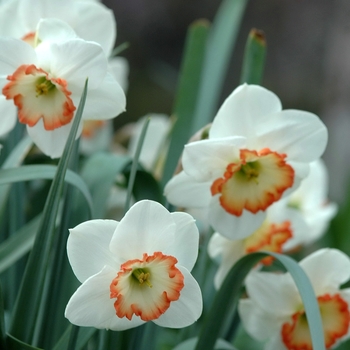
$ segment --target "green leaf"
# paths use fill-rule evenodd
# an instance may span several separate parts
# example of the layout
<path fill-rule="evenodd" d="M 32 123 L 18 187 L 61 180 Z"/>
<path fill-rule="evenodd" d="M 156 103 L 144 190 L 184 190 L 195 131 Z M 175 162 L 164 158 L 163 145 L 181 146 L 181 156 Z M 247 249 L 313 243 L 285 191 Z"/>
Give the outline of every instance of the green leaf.
<path fill-rule="evenodd" d="M 0 273 L 4 272 L 8 268 L 30 251 L 34 243 L 35 237 L 42 216 L 38 216 L 32 220 L 12 235 L 5 241 L 0 244 Z"/>
<path fill-rule="evenodd" d="M 247 0 L 224 0 L 221 5 L 214 19 L 208 40 L 208 44 L 206 52 L 198 99 L 198 104 L 195 113 L 192 128 L 192 133 L 194 133 L 210 122 L 214 118 L 217 108 L 222 88 L 227 72 L 228 67 L 242 19 L 247 2 Z"/>
<path fill-rule="evenodd" d="M 192 338 L 187 340 L 176 346 L 173 350 L 194 350 L 198 340 L 197 336 L 196 338 Z M 222 339 L 217 339 L 213 349 L 216 350 L 236 350 L 236 349 L 233 345 Z"/>
<path fill-rule="evenodd" d="M 189 29 L 186 40 L 183 60 L 181 68 L 181 74 L 173 113 L 176 119 L 172 132 L 167 159 L 165 164 L 162 182 L 163 186 L 170 179 L 175 169 L 184 146 L 192 134 L 192 121 L 195 109 L 197 103 L 198 91 L 201 85 L 201 74 L 209 27 L 209 22 L 201 20 L 192 24 Z"/>
<path fill-rule="evenodd" d="M 125 167 L 132 160 L 127 156 L 115 155 L 107 153 L 97 153 L 90 157 L 85 163 L 81 172 L 81 176 L 85 181 L 91 193 L 93 200 L 93 218 L 101 218 L 105 217 L 107 202 L 111 188 L 116 179 L 117 175 L 121 173 Z"/>
<path fill-rule="evenodd" d="M 143 125 L 136 149 L 133 159 L 131 167 L 130 175 L 128 179 L 128 182 L 127 197 L 125 202 L 124 213 L 128 211 L 130 207 L 130 203 L 135 180 L 136 172 L 137 170 L 139 157 L 142 149 L 143 143 L 146 135 L 147 129 L 151 118 L 147 118 Z"/>
<path fill-rule="evenodd" d="M 286 256 L 270 252 L 257 252 L 245 256 L 238 261 L 231 269 L 216 296 L 210 311 L 201 330 L 200 338 L 197 344 L 196 350 L 207 350 L 212 349 L 216 341 L 219 337 L 220 332 L 227 317 L 231 310 L 236 307 L 240 297 L 242 286 L 247 275 L 254 266 L 263 258 L 267 256 L 272 256 L 282 264 L 291 275 L 295 282 L 301 296 L 308 321 L 310 331 L 312 340 L 313 348 L 319 350 L 325 350 L 322 322 L 318 305 L 312 286 L 308 278 L 297 262 Z"/>
<path fill-rule="evenodd" d="M 52 165 L 25 165 L 20 167 L 0 170 L 0 185 L 3 185 L 16 182 L 25 181 L 44 179 L 53 179 L 57 171 L 57 167 Z M 92 212 L 93 209 L 92 199 L 88 187 L 80 176 L 74 172 L 68 169 L 64 178 L 66 182 L 77 187 L 84 196 L 89 207 Z"/>
<path fill-rule="evenodd" d="M 245 83 L 252 84 L 261 84 L 264 69 L 266 53 L 266 42 L 264 33 L 261 31 L 256 29 L 252 29 L 249 34 L 246 45 L 245 50 L 241 78 L 241 84 Z"/>
<path fill-rule="evenodd" d="M 2 288 L 0 284 L 0 347 L 1 349 L 5 349 L 6 347 L 6 340 L 5 321 L 4 302 L 3 297 Z"/>
<path fill-rule="evenodd" d="M 7 343 L 8 341 L 8 348 L 12 350 L 43 350 L 43 349 L 33 346 L 22 341 L 10 334 L 8 334 Z"/>
<path fill-rule="evenodd" d="M 29 257 L 17 299 L 12 318 L 12 323 L 10 329 L 10 334 L 26 343 L 31 343 L 33 339 L 36 322 L 39 310 L 40 301 L 43 290 L 46 271 L 49 260 L 51 246 L 53 238 L 56 219 L 69 160 L 71 154 L 82 115 L 87 93 L 87 80 L 84 89 L 72 126 L 67 142 L 57 168 L 57 172 L 51 186 L 45 205 L 43 212 L 43 218 L 38 231 L 33 248 Z"/>
<path fill-rule="evenodd" d="M 77 338 L 77 340 L 75 349 L 78 350 L 82 349 L 96 332 L 97 331 L 95 328 L 85 327 L 81 327 L 79 331 Z M 60 339 L 54 347 L 53 350 L 59 350 L 66 349 L 68 348 L 71 332 L 73 326 L 71 324 L 64 333 Z"/>
<path fill-rule="evenodd" d="M 32 146 L 33 143 L 29 137 L 26 137 L 22 139 L 12 151 L 3 164 L 1 169 L 6 169 L 16 167 L 20 165 Z M 2 216 L 6 205 L 6 201 L 11 187 L 10 183 L 0 187 L 0 212 Z"/>
<path fill-rule="evenodd" d="M 144 199 L 148 199 L 156 201 L 162 203 L 164 199 L 160 186 L 158 182 L 151 173 L 145 171 L 140 164 L 136 174 L 132 193 L 136 202 Z M 127 165 L 123 172 L 127 179 L 129 178 L 130 174 L 130 170 L 131 166 Z"/>

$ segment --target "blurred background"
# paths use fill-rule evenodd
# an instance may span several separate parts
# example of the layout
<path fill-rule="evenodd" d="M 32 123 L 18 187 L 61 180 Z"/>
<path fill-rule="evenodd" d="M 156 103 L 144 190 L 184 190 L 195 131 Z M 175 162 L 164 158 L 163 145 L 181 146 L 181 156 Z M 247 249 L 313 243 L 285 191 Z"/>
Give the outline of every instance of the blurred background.
<path fill-rule="evenodd" d="M 221 97 L 220 104 L 239 83 L 239 79 L 245 42 L 251 27 L 265 31 L 267 43 L 267 56 L 263 85 L 277 94 L 285 108 L 303 109 L 318 114 L 328 127 L 329 133 L 329 143 L 324 157 L 330 173 L 330 198 L 338 202 L 344 201 L 350 170 L 350 2 L 346 0 L 331 1 L 327 0 L 250 0 L 248 3 Z M 205 18 L 212 22 L 221 0 L 104 0 L 105 5 L 114 10 L 117 23 L 117 45 L 128 42 L 131 46 L 120 54 L 128 59 L 130 67 L 127 112 L 116 119 L 117 127 L 149 113 L 160 113 L 171 114 L 187 28 L 196 19 Z"/>

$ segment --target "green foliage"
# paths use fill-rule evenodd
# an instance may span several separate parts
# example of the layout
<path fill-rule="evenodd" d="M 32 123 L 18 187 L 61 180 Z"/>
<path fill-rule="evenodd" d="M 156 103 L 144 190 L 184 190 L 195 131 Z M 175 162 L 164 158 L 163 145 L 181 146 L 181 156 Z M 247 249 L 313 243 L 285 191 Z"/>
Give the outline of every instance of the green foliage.
<path fill-rule="evenodd" d="M 208 350 L 212 349 L 222 330 L 225 321 L 227 317 L 236 307 L 240 297 L 244 281 L 247 275 L 254 266 L 263 258 L 267 256 L 272 256 L 281 263 L 292 276 L 300 293 L 303 302 L 309 325 L 313 345 L 314 349 L 325 350 L 322 323 L 318 304 L 313 289 L 305 273 L 297 263 L 292 259 L 286 256 L 269 252 L 259 252 L 244 256 L 232 267 L 221 287 L 215 297 L 210 313 L 207 315 L 204 326 L 202 327 L 198 343 L 195 350 Z"/>

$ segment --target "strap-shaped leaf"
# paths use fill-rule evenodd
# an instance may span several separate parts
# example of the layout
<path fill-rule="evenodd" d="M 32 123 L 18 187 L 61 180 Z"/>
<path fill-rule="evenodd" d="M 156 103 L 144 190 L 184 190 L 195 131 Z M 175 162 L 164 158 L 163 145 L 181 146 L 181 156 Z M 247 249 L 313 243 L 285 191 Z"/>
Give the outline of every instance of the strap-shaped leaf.
<path fill-rule="evenodd" d="M 192 126 L 195 109 L 197 104 L 198 94 L 201 84 L 202 68 L 209 27 L 209 22 L 201 20 L 194 23 L 189 27 L 185 45 L 185 50 L 181 68 L 181 72 L 173 114 L 176 119 L 172 132 L 167 158 L 164 169 L 163 177 L 162 181 L 163 185 L 170 179 L 175 169 L 184 146 L 192 134 Z"/>
<path fill-rule="evenodd" d="M 45 205 L 43 212 L 43 218 L 38 231 L 33 248 L 30 255 L 22 281 L 12 318 L 12 323 L 10 329 L 10 334 L 20 340 L 26 343 L 32 343 L 37 317 L 39 310 L 40 300 L 43 290 L 45 275 L 48 264 L 50 251 L 54 233 L 55 223 L 64 182 L 70 156 L 72 152 L 74 143 L 82 115 L 87 93 L 87 80 L 84 89 L 72 126 L 70 133 L 61 158 L 58 165 L 56 174 L 51 186 Z"/>
<path fill-rule="evenodd" d="M 270 252 L 257 252 L 245 256 L 238 261 L 230 270 L 216 296 L 201 332 L 196 348 L 196 350 L 208 350 L 213 349 L 215 342 L 219 338 L 222 327 L 228 315 L 232 309 L 236 307 L 240 297 L 241 291 L 245 278 L 251 269 L 263 258 L 267 256 L 272 256 L 282 264 L 291 275 L 295 282 L 302 299 L 307 317 L 314 349 L 321 350 L 325 350 L 322 322 L 316 297 L 311 284 L 305 273 L 296 261 L 287 256 Z"/>

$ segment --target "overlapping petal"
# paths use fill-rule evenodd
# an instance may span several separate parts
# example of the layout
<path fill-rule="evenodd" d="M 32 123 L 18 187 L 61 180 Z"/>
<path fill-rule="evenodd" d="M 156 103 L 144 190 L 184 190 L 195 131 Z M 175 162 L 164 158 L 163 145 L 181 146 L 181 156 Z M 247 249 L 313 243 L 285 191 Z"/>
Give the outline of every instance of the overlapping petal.
<path fill-rule="evenodd" d="M 74 273 L 78 279 L 82 283 L 91 276 L 96 274 L 102 270 L 105 265 L 116 268 L 116 262 L 113 254 L 109 249 L 109 245 L 115 230 L 119 222 L 112 220 L 92 220 L 83 223 L 70 230 L 70 234 L 67 241 L 67 252 L 70 263 Z"/>

